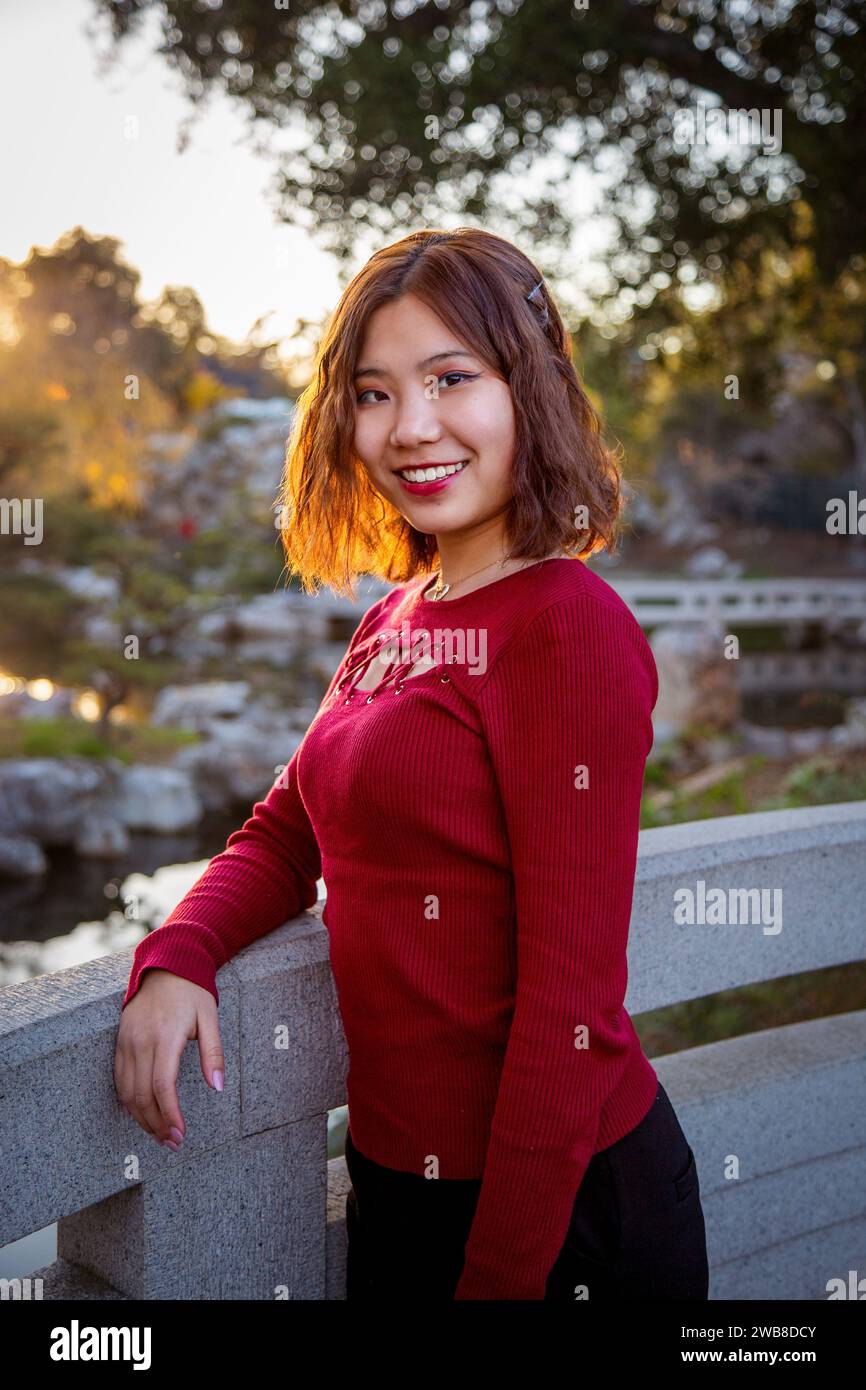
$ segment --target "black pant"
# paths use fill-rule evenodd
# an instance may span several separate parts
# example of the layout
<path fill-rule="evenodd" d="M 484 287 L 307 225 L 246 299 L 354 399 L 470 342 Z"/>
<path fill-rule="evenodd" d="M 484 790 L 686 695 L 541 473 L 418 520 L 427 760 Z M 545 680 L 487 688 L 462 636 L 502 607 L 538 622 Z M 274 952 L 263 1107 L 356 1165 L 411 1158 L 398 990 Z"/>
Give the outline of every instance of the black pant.
<path fill-rule="evenodd" d="M 564 1244 L 548 1277 L 545 1301 L 626 1299 L 707 1300 L 709 1280 L 704 1219 L 695 1159 L 662 1083 L 646 1117 L 626 1136 L 593 1156 L 577 1192 Z M 480 1180 L 433 1179 L 380 1166 L 359 1152 L 346 1132 L 346 1162 L 352 1186 L 347 1199 L 347 1299 L 417 1301 L 451 1301 L 464 1263 L 464 1252 L 481 1186 Z"/>

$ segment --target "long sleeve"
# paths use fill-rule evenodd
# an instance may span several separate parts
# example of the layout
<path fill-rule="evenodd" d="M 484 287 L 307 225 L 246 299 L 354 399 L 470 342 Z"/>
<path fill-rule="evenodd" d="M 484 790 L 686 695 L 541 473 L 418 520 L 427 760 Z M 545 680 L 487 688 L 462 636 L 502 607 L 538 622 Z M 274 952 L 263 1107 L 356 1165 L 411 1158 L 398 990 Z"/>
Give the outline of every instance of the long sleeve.
<path fill-rule="evenodd" d="M 316 903 L 321 866 L 319 847 L 298 787 L 297 768 L 300 745 L 263 800 L 256 802 L 248 819 L 228 837 L 225 849 L 214 858 L 160 927 L 146 936 L 137 946 L 121 1013 L 138 990 L 144 971 L 154 967 L 165 969 L 210 990 L 219 1005 L 219 994 L 215 979 L 217 971 L 241 949 Z M 324 703 L 338 683 L 356 645 L 373 620 L 382 600 L 378 600 L 362 618 L 320 704 Z"/>
<path fill-rule="evenodd" d="M 515 890 L 516 977 L 513 1009 L 479 1195 L 456 1299 L 544 1299 L 547 1278 L 565 1240 L 575 1196 L 594 1151 L 602 1109 L 620 1082 L 634 1043 L 633 1027 L 623 1006 L 627 983 L 626 947 L 632 904 L 645 762 L 653 739 L 651 715 L 659 683 L 648 645 L 633 618 L 611 604 L 583 595 L 551 603 L 502 651 L 477 698 L 505 816 Z"/>

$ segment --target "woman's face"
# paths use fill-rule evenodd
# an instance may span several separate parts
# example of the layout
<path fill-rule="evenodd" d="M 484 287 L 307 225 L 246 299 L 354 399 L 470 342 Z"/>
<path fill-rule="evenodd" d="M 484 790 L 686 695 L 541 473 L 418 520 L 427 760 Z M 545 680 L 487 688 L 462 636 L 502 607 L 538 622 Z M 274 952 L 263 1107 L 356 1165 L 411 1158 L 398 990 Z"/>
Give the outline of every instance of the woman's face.
<path fill-rule="evenodd" d="M 509 385 L 471 352 L 467 343 L 456 337 L 430 308 L 410 293 L 377 309 L 370 317 L 357 363 L 354 447 L 374 486 L 418 531 L 438 535 L 472 530 L 505 509 L 512 495 L 511 473 L 515 442 L 515 417 Z M 447 476 L 417 482 L 424 466 L 465 465 Z M 417 478 L 414 484 L 400 475 L 406 469 Z"/>

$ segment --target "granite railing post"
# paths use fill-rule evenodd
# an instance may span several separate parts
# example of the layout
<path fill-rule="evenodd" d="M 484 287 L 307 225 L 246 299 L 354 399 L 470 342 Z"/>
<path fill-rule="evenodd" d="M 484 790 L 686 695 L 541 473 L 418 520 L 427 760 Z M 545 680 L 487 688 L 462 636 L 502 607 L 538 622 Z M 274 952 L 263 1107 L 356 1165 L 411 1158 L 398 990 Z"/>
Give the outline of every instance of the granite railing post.
<path fill-rule="evenodd" d="M 113 1294 L 138 1299 L 321 1299 L 326 1298 L 328 1218 L 327 1112 L 345 1102 L 346 1049 L 329 962 L 319 905 L 244 951 L 219 972 L 219 1023 L 226 1064 L 224 1094 L 213 1092 L 202 1076 L 196 1042 L 185 1047 L 178 1076 L 178 1094 L 187 1134 L 177 1155 L 161 1147 L 124 1113 L 113 1086 L 114 1046 L 132 953 L 108 957 L 1 992 L 4 1165 L 5 1178 L 0 1205 L 0 1245 L 58 1219 L 58 1277 L 62 1282 L 69 1271 L 85 1271 Z"/>

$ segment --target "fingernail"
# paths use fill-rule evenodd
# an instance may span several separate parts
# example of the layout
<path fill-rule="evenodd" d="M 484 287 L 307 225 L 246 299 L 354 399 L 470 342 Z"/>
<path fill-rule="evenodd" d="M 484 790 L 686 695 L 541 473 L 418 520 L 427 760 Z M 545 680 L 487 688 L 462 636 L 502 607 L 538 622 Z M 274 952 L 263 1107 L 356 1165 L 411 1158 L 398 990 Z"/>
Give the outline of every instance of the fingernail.
<path fill-rule="evenodd" d="M 179 1145 L 170 1140 L 163 1141 L 163 1145 L 168 1148 L 175 1153 L 178 1152 Z"/>
<path fill-rule="evenodd" d="M 170 1129 L 170 1133 L 172 1137 L 176 1142 L 178 1146 L 183 1142 L 183 1135 L 176 1127 L 172 1126 Z"/>
<path fill-rule="evenodd" d="M 215 1088 L 218 1092 L 223 1092 L 224 1084 L 223 1072 L 220 1070 L 213 1071 L 213 1080 Z"/>

